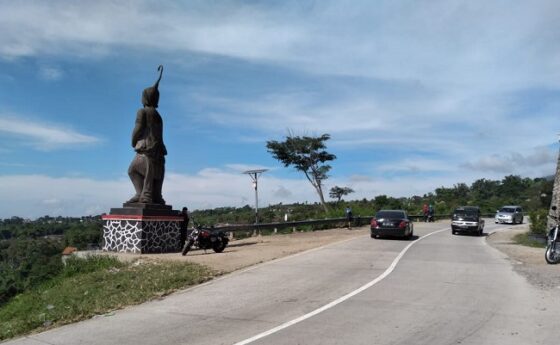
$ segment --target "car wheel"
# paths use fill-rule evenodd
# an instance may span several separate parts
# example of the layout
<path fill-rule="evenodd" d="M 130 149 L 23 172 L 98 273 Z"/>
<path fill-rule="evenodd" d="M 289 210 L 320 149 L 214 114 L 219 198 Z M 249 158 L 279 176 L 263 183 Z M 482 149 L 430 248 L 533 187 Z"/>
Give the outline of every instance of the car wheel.
<path fill-rule="evenodd" d="M 458 233 L 454 230 L 452 230 L 452 234 L 455 235 Z"/>
<path fill-rule="evenodd" d="M 371 239 L 372 238 L 376 238 L 377 237 L 373 234 L 370 234 Z"/>

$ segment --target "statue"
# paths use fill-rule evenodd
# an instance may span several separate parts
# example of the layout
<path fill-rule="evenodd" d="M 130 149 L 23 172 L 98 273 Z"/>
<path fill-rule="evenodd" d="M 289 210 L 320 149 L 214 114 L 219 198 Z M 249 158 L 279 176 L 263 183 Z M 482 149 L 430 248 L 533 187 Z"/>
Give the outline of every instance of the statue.
<path fill-rule="evenodd" d="M 159 77 L 154 86 L 144 89 L 142 95 L 142 100 L 143 108 L 138 110 L 135 125 L 132 134 L 132 146 L 136 152 L 136 154 L 129 167 L 128 172 L 130 178 L 135 189 L 136 193 L 127 203 L 161 204 L 165 206 L 165 201 L 162 197 L 161 193 L 165 170 L 165 156 L 167 153 L 163 140 L 163 122 L 161 117 L 157 110 L 159 99 L 159 94 L 158 87 L 162 76 L 163 66 L 161 65 L 157 68 L 160 73 Z"/>

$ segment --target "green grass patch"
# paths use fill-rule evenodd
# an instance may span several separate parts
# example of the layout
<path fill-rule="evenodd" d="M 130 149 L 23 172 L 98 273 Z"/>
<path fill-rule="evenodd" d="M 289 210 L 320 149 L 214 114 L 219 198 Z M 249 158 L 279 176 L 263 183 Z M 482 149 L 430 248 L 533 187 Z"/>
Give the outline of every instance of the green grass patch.
<path fill-rule="evenodd" d="M 521 245 L 538 248 L 545 248 L 547 244 L 544 244 L 530 237 L 530 234 L 531 233 L 528 232 L 524 233 L 518 234 L 513 237 L 514 242 Z"/>
<path fill-rule="evenodd" d="M 192 263 L 180 262 L 141 261 L 125 264 L 113 257 L 103 256 L 94 256 L 87 259 L 73 258 L 66 263 L 63 273 L 31 290 L 18 295 L 0 308 L 0 340 L 6 339 L 34 331 L 41 331 L 53 326 L 65 324 L 85 319 L 131 305 L 137 304 L 166 295 L 176 290 L 211 280 L 217 273 L 204 266 Z"/>

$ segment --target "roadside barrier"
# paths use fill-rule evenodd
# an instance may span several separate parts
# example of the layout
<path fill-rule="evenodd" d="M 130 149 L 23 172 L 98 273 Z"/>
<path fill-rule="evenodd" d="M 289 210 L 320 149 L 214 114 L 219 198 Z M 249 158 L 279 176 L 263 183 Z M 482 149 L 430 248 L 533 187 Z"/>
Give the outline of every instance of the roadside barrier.
<path fill-rule="evenodd" d="M 279 230 L 289 228 L 295 229 L 299 227 L 308 226 L 321 226 L 344 227 L 347 225 L 347 221 L 345 217 L 338 218 L 330 218 L 310 220 L 285 222 L 262 223 L 256 224 L 231 224 L 215 226 L 214 229 L 228 232 L 245 231 L 250 231 L 259 232 L 262 230 Z M 356 216 L 358 217 L 353 217 L 352 226 L 357 227 L 368 224 L 370 223 L 373 216 Z M 434 215 L 434 219 L 439 220 L 446 219 L 451 220 L 452 214 L 441 214 L 439 215 Z M 423 221 L 424 217 L 423 215 L 409 215 L 409 218 L 415 222 Z M 495 214 L 482 214 L 482 217 L 489 218 L 493 218 Z"/>

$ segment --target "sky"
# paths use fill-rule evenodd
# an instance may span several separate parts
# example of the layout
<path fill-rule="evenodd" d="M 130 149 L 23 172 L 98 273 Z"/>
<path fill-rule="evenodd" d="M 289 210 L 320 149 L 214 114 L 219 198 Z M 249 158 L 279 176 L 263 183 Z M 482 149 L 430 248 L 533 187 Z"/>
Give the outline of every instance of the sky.
<path fill-rule="evenodd" d="M 246 169 L 267 168 L 259 180 L 259 205 L 319 201 L 314 189 L 300 172 L 283 166 L 266 151 L 267 140 L 283 140 L 288 135 L 331 135 L 326 149 L 337 156 L 325 185 L 326 196 L 333 185 L 350 187 L 355 190 L 347 199 L 371 199 L 380 194 L 397 197 L 417 195 L 483 178 L 499 180 L 510 174 L 533 178 L 554 175 L 559 150 L 560 114 L 560 2 L 555 0 L 439 1 L 206 1 L 0 1 L 0 209 L 0 218 L 97 215 L 119 206 L 135 193 L 126 171 L 134 155 L 130 139 L 143 88 L 153 85 L 158 76 L 157 65 L 164 65 L 158 110 L 164 119 L 164 140 L 168 151 L 163 196 L 175 209 L 254 206 L 254 191 L 249 176 L 242 174 Z"/>

